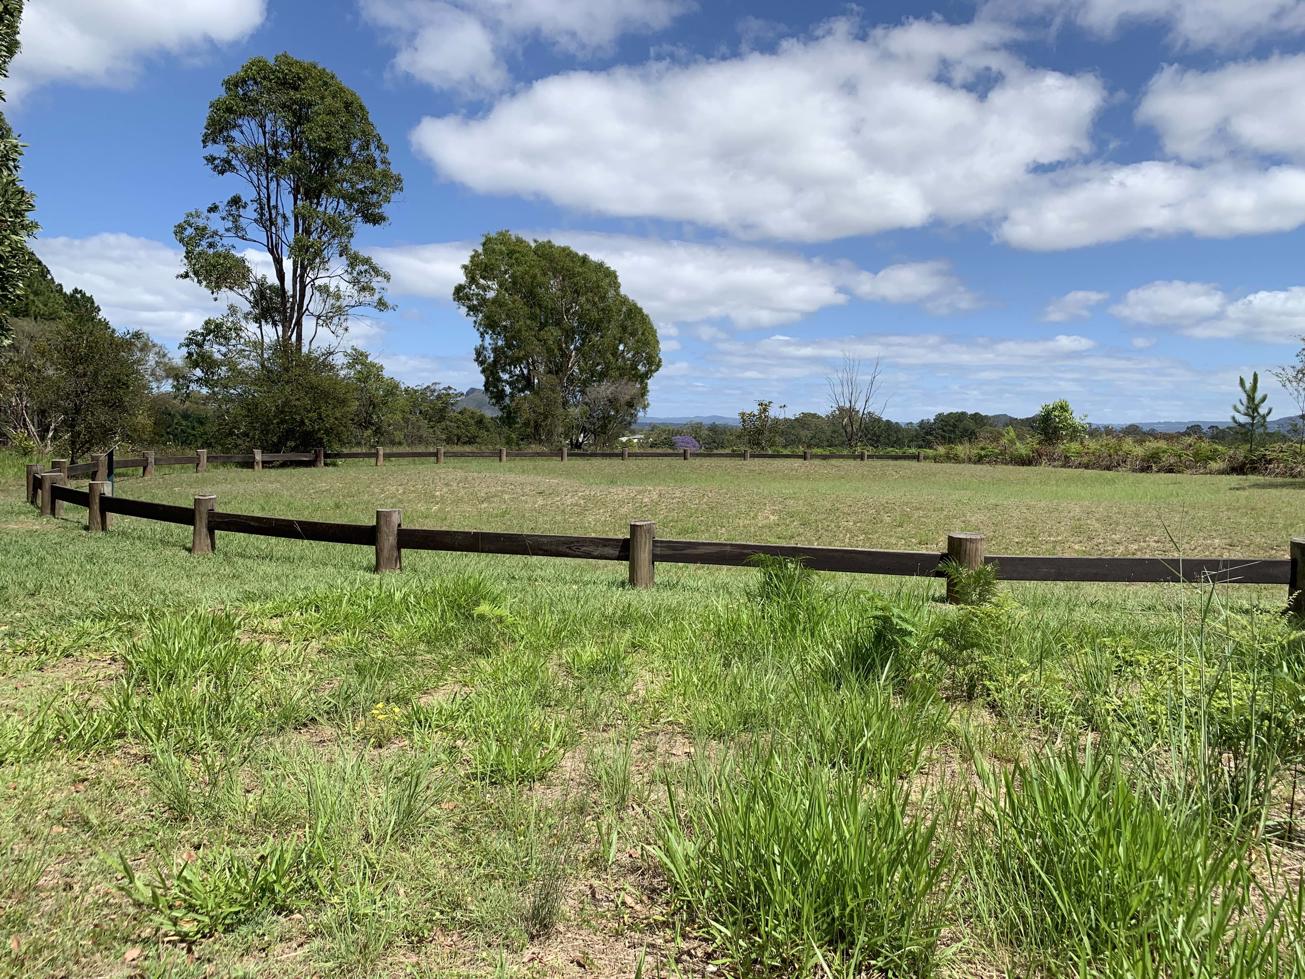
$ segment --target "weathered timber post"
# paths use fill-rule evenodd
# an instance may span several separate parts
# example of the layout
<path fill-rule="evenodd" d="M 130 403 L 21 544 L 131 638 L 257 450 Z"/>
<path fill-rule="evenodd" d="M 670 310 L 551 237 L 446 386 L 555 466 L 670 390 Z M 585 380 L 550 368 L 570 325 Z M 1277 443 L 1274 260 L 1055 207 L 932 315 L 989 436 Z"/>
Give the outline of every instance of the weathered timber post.
<path fill-rule="evenodd" d="M 812 452 L 809 448 L 803 450 L 803 461 L 810 461 L 812 457 Z"/>
<path fill-rule="evenodd" d="M 742 460 L 746 462 L 751 460 L 751 448 L 743 448 Z"/>
<path fill-rule="evenodd" d="M 1292 615 L 1305 616 L 1305 538 L 1292 538 L 1289 545 L 1290 563 L 1288 590 L 1288 610 Z"/>
<path fill-rule="evenodd" d="M 215 530 L 210 527 L 209 516 L 215 509 L 216 496 L 212 495 L 203 495 L 194 497 L 194 511 L 191 553 L 195 555 L 212 554 L 216 548 Z"/>
<path fill-rule="evenodd" d="M 686 448 L 682 448 L 682 460 L 687 462 L 690 458 L 690 449 Z"/>
<path fill-rule="evenodd" d="M 92 454 L 92 461 L 94 465 L 93 476 L 93 480 L 98 481 L 107 481 L 108 475 L 107 454 L 103 453 Z"/>
<path fill-rule="evenodd" d="M 859 450 L 858 460 L 862 462 L 866 461 L 867 457 L 867 450 L 863 448 Z"/>
<path fill-rule="evenodd" d="M 629 457 L 629 449 L 628 445 L 623 445 L 621 449 L 621 457 L 622 461 L 628 461 Z"/>
<path fill-rule="evenodd" d="M 40 471 L 39 464 L 30 463 L 25 465 L 25 498 L 28 503 L 35 506 L 37 502 L 37 490 Z"/>
<path fill-rule="evenodd" d="M 51 517 L 60 517 L 62 513 L 62 502 L 54 499 L 53 488 L 57 485 L 67 485 L 67 479 L 61 472 L 43 472 L 40 477 L 40 515 Z"/>
<path fill-rule="evenodd" d="M 637 521 L 630 524 L 629 539 L 629 584 L 636 588 L 651 588 L 654 584 L 653 543 L 655 536 L 655 521 Z"/>
<path fill-rule="evenodd" d="M 444 447 L 437 447 L 435 457 L 436 464 L 443 464 L 445 456 L 445 451 Z"/>
<path fill-rule="evenodd" d="M 112 495 L 112 484 L 103 480 L 97 480 L 89 483 L 88 490 L 88 517 L 87 530 L 94 533 L 103 532 L 109 530 L 109 514 L 103 510 L 102 497 Z"/>
<path fill-rule="evenodd" d="M 498 450 L 498 461 L 501 463 L 505 463 L 507 460 L 507 449 L 504 447 L 500 447 Z"/>
<path fill-rule="evenodd" d="M 314 456 L 313 465 L 317 468 L 323 468 L 325 463 L 325 447 L 318 447 L 314 449 Z"/>
<path fill-rule="evenodd" d="M 947 555 L 960 566 L 968 570 L 977 570 L 984 562 L 984 535 L 970 532 L 948 533 L 947 540 Z M 954 585 L 949 578 L 947 585 L 946 599 L 948 603 L 955 603 Z"/>
<path fill-rule="evenodd" d="M 142 469 L 142 477 L 153 477 L 155 474 L 155 450 L 149 450 L 144 453 L 144 461 Z"/>
<path fill-rule="evenodd" d="M 69 473 L 69 467 L 70 463 L 68 459 L 53 459 L 51 462 L 51 470 L 60 474 L 67 480 Z"/>
<path fill-rule="evenodd" d="M 917 457 L 916 461 L 921 463 L 924 462 L 924 454 L 923 450 L 917 450 Z"/>
<path fill-rule="evenodd" d="M 374 463 L 376 467 L 380 467 L 384 465 L 385 460 L 384 453 L 384 448 L 381 446 L 375 446 L 375 456 Z"/>
<path fill-rule="evenodd" d="M 261 449 L 252 449 L 252 467 L 255 472 L 261 472 L 263 469 L 263 453 Z"/>
<path fill-rule="evenodd" d="M 568 461 L 568 447 L 562 446 L 559 452 L 559 461 L 564 463 Z"/>
<path fill-rule="evenodd" d="M 207 471 L 208 459 L 208 453 L 206 449 L 197 449 L 196 454 L 195 473 L 202 473 Z"/>
<path fill-rule="evenodd" d="M 376 573 L 400 571 L 402 566 L 401 552 L 398 539 L 398 531 L 401 525 L 401 509 L 382 509 L 376 511 L 375 568 Z"/>

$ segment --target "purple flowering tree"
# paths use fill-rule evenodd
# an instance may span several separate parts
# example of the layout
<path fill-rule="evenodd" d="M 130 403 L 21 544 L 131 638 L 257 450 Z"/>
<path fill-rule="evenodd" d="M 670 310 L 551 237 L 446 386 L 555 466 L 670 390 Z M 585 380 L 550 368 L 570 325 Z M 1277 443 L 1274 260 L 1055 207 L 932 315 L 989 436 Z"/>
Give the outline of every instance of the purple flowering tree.
<path fill-rule="evenodd" d="M 687 449 L 692 452 L 698 452 L 701 448 L 701 444 L 692 435 L 677 435 L 672 438 L 672 443 L 676 449 L 681 450 Z"/>

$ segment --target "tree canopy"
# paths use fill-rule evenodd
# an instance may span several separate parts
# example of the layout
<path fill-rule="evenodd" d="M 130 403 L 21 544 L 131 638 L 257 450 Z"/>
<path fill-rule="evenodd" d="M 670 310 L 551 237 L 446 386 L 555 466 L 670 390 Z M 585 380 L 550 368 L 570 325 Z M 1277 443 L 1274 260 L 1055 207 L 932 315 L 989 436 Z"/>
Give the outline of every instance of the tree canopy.
<path fill-rule="evenodd" d="M 506 231 L 487 235 L 463 267 L 464 281 L 454 288 L 453 297 L 473 321 L 480 338 L 474 356 L 484 376 L 486 394 L 508 422 L 530 440 L 552 445 L 565 440 L 577 445 L 613 438 L 631 424 L 647 403 L 648 382 L 661 365 L 657 333 L 649 316 L 622 291 L 616 271 L 600 261 L 548 240 L 530 241 Z"/>
<path fill-rule="evenodd" d="M 37 226 L 31 217 L 35 199 L 18 181 L 23 146 L 0 113 L 0 347 L 9 341 L 11 331 L 5 311 L 11 309 L 18 301 L 32 261 L 27 242 L 37 232 Z M 0 0 L 0 78 L 7 77 L 9 66 L 19 49 L 18 31 L 23 9 L 23 0 Z M 5 99 L 0 92 L 0 103 Z"/>
<path fill-rule="evenodd" d="M 188 213 L 174 231 L 184 251 L 183 276 L 230 302 L 227 317 L 248 331 L 253 354 L 262 359 L 272 342 L 301 354 L 323 334 L 336 339 L 346 331 L 350 317 L 361 309 L 388 309 L 382 288 L 389 277 L 374 260 L 352 247 L 358 227 L 384 224 L 386 207 L 402 186 L 401 177 L 391 169 L 387 150 L 361 98 L 324 67 L 280 53 L 271 61 L 257 56 L 223 81 L 223 94 L 211 102 L 202 136 L 206 164 L 217 176 L 237 178 L 245 187 L 222 203 Z M 251 248 L 266 254 L 271 275 L 244 253 Z"/>

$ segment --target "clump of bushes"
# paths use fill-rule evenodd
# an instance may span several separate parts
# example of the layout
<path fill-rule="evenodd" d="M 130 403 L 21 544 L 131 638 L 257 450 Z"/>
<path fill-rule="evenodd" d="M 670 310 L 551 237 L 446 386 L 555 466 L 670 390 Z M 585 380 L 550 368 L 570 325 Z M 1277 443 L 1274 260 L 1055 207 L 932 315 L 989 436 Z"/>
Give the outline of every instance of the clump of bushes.
<path fill-rule="evenodd" d="M 932 451 L 931 456 L 935 461 L 975 464 L 1035 465 L 1068 468 L 1134 472 L 1209 475 L 1255 474 L 1279 478 L 1297 478 L 1305 476 L 1305 446 L 1295 443 L 1274 443 L 1250 453 L 1245 447 L 1225 445 L 1199 436 L 1136 438 L 1110 434 L 1085 435 L 1058 443 L 1021 437 L 1015 429 L 1006 429 L 998 439 L 941 446 Z"/>

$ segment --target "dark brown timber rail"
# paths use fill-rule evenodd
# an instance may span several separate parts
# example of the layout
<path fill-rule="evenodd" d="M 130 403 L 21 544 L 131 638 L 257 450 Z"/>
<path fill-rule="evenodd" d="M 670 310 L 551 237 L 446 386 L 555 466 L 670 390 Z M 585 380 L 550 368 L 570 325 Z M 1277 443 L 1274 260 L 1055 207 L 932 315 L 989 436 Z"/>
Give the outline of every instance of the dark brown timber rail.
<path fill-rule="evenodd" d="M 631 537 L 603 537 L 407 528 L 399 520 L 386 546 L 394 549 L 396 563 L 403 549 L 631 562 L 633 581 L 650 584 L 655 563 L 741 567 L 760 554 L 797 560 L 814 570 L 862 574 L 939 577 L 946 552 L 922 552 L 758 543 L 657 539 L 653 525 L 636 521 L 641 541 L 651 540 L 651 548 L 631 549 Z M 1292 539 L 1288 558 L 1073 557 L 1018 555 L 984 555 L 981 534 L 952 534 L 948 544 L 964 538 L 969 547 L 967 565 L 996 564 L 999 578 L 1016 581 L 1127 583 L 1202 583 L 1287 585 L 1292 610 L 1305 615 L 1305 539 Z M 217 511 L 214 507 L 207 514 L 207 530 L 289 539 L 380 547 L 377 524 L 338 523 Z M 102 494 L 99 499 L 100 512 L 195 527 L 195 508 Z M 58 515 L 60 503 L 90 508 L 90 493 L 67 485 L 61 472 L 37 474 L 30 499 L 48 515 Z"/>

